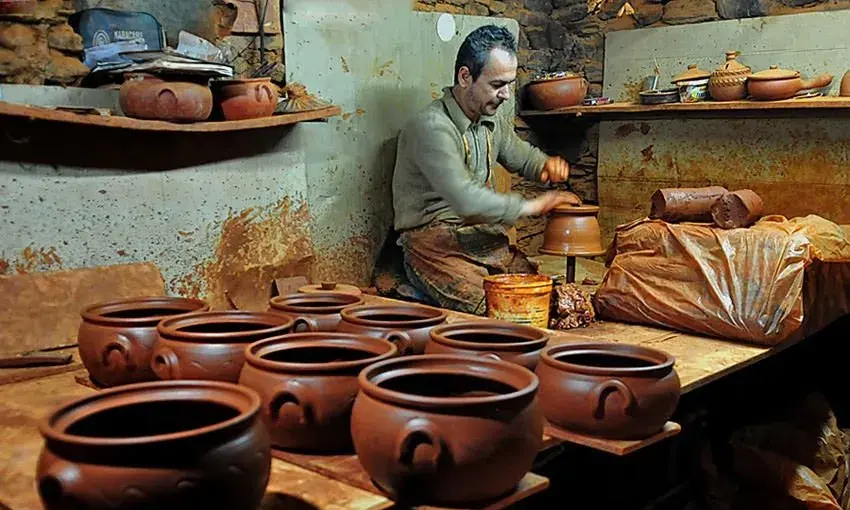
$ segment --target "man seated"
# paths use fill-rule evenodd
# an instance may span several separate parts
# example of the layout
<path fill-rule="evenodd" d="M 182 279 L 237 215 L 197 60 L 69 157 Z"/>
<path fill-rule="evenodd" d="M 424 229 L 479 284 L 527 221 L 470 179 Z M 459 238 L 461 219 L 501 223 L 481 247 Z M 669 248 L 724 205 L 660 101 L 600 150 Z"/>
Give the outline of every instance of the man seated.
<path fill-rule="evenodd" d="M 395 225 L 403 251 L 405 272 L 411 283 L 435 305 L 468 313 L 483 313 L 484 307 L 483 279 L 488 275 L 506 273 L 534 273 L 538 269 L 509 242 L 507 228 L 522 217 L 542 215 L 560 205 L 579 202 L 574 194 L 563 192 L 547 192 L 530 201 L 516 194 L 499 194 L 492 187 L 492 167 L 496 162 L 527 179 L 540 182 L 563 182 L 569 178 L 569 164 L 559 157 L 550 157 L 517 136 L 513 128 L 513 111 L 497 117 L 498 108 L 508 100 L 517 75 L 516 40 L 507 29 L 489 25 L 473 31 L 462 44 L 456 60 L 454 86 L 444 89 L 444 95 L 419 113 L 400 133 L 393 182 Z"/>

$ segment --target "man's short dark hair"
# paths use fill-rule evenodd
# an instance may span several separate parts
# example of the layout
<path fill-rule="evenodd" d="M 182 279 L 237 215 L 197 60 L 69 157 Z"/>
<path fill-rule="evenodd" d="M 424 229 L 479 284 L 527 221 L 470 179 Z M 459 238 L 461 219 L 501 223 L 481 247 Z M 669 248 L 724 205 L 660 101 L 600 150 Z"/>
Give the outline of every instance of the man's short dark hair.
<path fill-rule="evenodd" d="M 492 50 L 501 49 L 515 55 L 517 51 L 517 44 L 516 39 L 510 31 L 505 28 L 492 25 L 485 25 L 475 30 L 469 34 L 461 46 L 458 53 L 455 66 L 455 84 L 458 84 L 458 74 L 462 66 L 470 70 L 473 80 L 477 80 L 482 73 Z"/>

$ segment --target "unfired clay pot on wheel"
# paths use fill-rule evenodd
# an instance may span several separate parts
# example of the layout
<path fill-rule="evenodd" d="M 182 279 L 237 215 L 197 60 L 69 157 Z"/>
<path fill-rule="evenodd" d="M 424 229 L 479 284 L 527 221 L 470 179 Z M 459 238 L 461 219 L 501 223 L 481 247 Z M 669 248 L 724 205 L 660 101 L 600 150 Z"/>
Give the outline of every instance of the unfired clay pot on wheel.
<path fill-rule="evenodd" d="M 127 385 L 98 392 L 63 405 L 41 422 L 40 431 L 46 441 L 38 461 L 36 480 L 38 493 L 46 510 L 88 509 L 109 510 L 120 508 L 179 510 L 194 508 L 225 510 L 257 508 L 263 498 L 270 472 L 271 461 L 269 436 L 259 418 L 260 397 L 252 390 L 232 384 L 208 381 L 171 381 Z"/>
<path fill-rule="evenodd" d="M 419 502 L 441 505 L 471 504 L 504 496 L 515 490 L 517 484 L 530 469 L 541 445 L 544 420 L 536 398 L 538 380 L 531 371 L 510 363 L 467 356 L 429 355 L 396 358 L 374 364 L 362 371 L 359 377 L 360 391 L 355 401 L 352 417 L 352 436 L 361 464 L 373 481 L 394 499 L 414 504 Z"/>
<path fill-rule="evenodd" d="M 156 380 L 156 376 L 150 366 L 153 346 L 157 338 L 156 326 L 161 320 L 178 315 L 207 310 L 207 305 L 201 300 L 172 297 L 150 297 L 113 301 L 90 306 L 81 314 L 82 320 L 78 333 L 78 343 L 80 356 L 93 381 L 104 386 L 110 386 Z"/>
<path fill-rule="evenodd" d="M 445 322 L 448 314 L 438 309 L 419 305 L 368 305 L 364 306 L 346 308 L 341 313 L 343 321 L 339 324 L 338 331 L 367 335 L 390 340 L 398 346 L 400 354 L 423 354 L 431 329 Z"/>
<path fill-rule="evenodd" d="M 603 254 L 605 250 L 602 244 L 602 235 L 598 220 L 599 206 L 582 205 L 580 206 L 564 206 L 555 208 L 550 214 L 544 234 L 544 240 L 540 252 L 546 254 L 580 256 L 595 256 Z"/>
<path fill-rule="evenodd" d="M 351 409 L 358 390 L 357 377 L 361 370 L 372 364 L 397 355 L 397 347 L 388 341 L 366 336 L 341 333 L 301 333 L 254 342 L 246 351 L 246 362 L 240 376 L 240 384 L 253 388 L 260 394 L 263 401 L 262 416 L 271 434 L 273 445 L 283 448 L 327 452 L 349 451 L 351 447 L 350 426 Z"/>
<path fill-rule="evenodd" d="M 309 331 L 335 331 L 340 323 L 342 310 L 347 307 L 364 305 L 364 301 L 359 297 L 352 294 L 327 292 L 329 293 L 302 293 L 275 297 L 271 299 L 269 312 L 281 312 L 294 318 L 295 322 L 293 328 L 294 332 Z"/>
<path fill-rule="evenodd" d="M 549 336 L 545 331 L 532 327 L 500 321 L 468 321 L 439 326 L 433 329 L 425 349 L 425 354 L 464 354 L 488 357 L 507 361 L 534 370 L 539 360 L 540 353 L 549 341 Z"/>

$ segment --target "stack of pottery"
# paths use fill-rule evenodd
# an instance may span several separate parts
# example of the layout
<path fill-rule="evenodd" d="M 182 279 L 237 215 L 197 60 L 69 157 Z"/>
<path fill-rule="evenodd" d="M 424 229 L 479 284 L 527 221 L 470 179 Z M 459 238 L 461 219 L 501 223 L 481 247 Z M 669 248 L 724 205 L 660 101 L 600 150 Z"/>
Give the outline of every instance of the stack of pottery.
<path fill-rule="evenodd" d="M 171 297 L 151 297 L 115 301 L 93 305 L 81 313 L 82 321 L 78 334 L 79 354 L 93 381 L 102 387 L 157 380 L 151 365 L 153 347 L 157 337 L 157 325 L 161 320 L 179 315 L 207 310 L 208 306 L 201 300 Z"/>
<path fill-rule="evenodd" d="M 341 313 L 342 320 L 339 325 L 338 331 L 371 336 L 388 340 L 394 343 L 398 346 L 400 354 L 423 354 L 432 329 L 446 321 L 448 315 L 439 309 L 416 305 L 377 305 L 373 306 L 360 306 L 345 308 Z"/>
<path fill-rule="evenodd" d="M 709 80 L 708 91 L 712 99 L 716 101 L 732 101 L 745 99 L 747 95 L 747 79 L 752 73 L 750 68 L 740 63 L 737 58 L 741 53 L 737 51 L 727 51 L 725 64 L 713 72 Z"/>
<path fill-rule="evenodd" d="M 568 431 L 609 439 L 645 439 L 660 432 L 675 410 L 680 394 L 680 382 L 674 367 L 675 359 L 671 356 L 658 350 L 622 344 L 565 344 L 547 349 L 542 355 L 536 372 L 540 380 L 540 395 L 543 411 L 550 424 Z"/>

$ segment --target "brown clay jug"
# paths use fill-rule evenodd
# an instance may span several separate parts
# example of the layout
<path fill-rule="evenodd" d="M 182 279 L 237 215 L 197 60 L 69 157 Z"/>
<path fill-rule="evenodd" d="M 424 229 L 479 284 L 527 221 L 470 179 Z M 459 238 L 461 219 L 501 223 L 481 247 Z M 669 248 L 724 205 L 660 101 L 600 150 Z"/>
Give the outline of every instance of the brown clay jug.
<path fill-rule="evenodd" d="M 426 345 L 425 354 L 462 354 L 487 357 L 494 359 L 507 361 L 534 370 L 538 362 L 541 351 L 549 342 L 549 335 L 544 331 L 533 327 L 506 322 L 492 321 L 470 321 L 438 326 L 431 331 L 429 341 Z"/>
<path fill-rule="evenodd" d="M 294 322 L 291 317 L 278 313 L 227 311 L 210 311 L 164 320 L 157 325 L 158 338 L 155 343 L 151 366 L 159 379 L 197 379 L 216 380 L 236 383 L 245 360 L 245 348 L 253 342 L 289 333 Z"/>
<path fill-rule="evenodd" d="M 327 292 L 329 293 L 296 294 L 275 297 L 270 300 L 269 312 L 280 312 L 294 318 L 295 322 L 293 328 L 294 332 L 311 331 L 336 331 L 341 320 L 341 311 L 348 306 L 360 306 L 364 304 L 364 300 L 353 294 Z"/>
<path fill-rule="evenodd" d="M 564 206 L 555 208 L 550 214 L 544 234 L 544 240 L 540 252 L 545 254 L 567 256 L 596 256 L 604 254 L 605 250 L 602 244 L 602 235 L 598 220 L 599 206 L 581 205 L 579 206 Z"/>
<path fill-rule="evenodd" d="M 157 379 L 151 367 L 153 346 L 157 338 L 156 326 L 161 320 L 178 315 L 207 310 L 208 306 L 201 300 L 171 297 L 149 297 L 114 301 L 91 306 L 81 313 L 82 321 L 78 333 L 79 354 L 93 381 L 102 386 L 113 386 L 137 382 L 152 381 Z"/>
<path fill-rule="evenodd" d="M 347 308 L 341 311 L 342 320 L 339 325 L 338 331 L 373 336 L 391 341 L 397 345 L 401 355 L 424 353 L 431 329 L 445 322 L 448 314 L 438 309 L 419 305 L 367 305 Z"/>
<path fill-rule="evenodd" d="M 610 439 L 645 439 L 659 432 L 675 411 L 681 391 L 679 378 L 674 368 L 675 359 L 662 351 L 624 344 L 582 343 L 553 346 L 544 351 L 536 371 L 540 379 L 540 398 L 544 414 L 550 423 L 569 431 Z"/>
<path fill-rule="evenodd" d="M 180 510 L 195 508 L 227 510 L 257 508 L 263 498 L 270 472 L 271 460 L 269 436 L 259 417 L 260 398 L 253 390 L 232 384 L 208 381 L 171 381 L 133 384 L 105 390 L 65 404 L 50 414 L 40 425 L 40 432 L 46 441 L 38 461 L 36 476 L 37 490 L 46 510 L 74 509 L 107 510 L 118 508 L 147 508 L 161 510 Z"/>
<path fill-rule="evenodd" d="M 241 372 L 239 383 L 258 391 L 263 402 L 262 416 L 272 437 L 272 444 L 280 448 L 319 452 L 347 452 L 351 451 L 350 421 L 352 406 L 358 391 L 357 377 L 361 370 L 374 363 L 393 357 L 397 354 L 397 347 L 388 341 L 366 336 L 341 333 L 299 333 L 260 341 L 250 345 L 246 353 L 246 363 Z"/>
<path fill-rule="evenodd" d="M 415 504 L 422 503 L 442 506 L 473 505 L 505 496 L 516 489 L 517 484 L 531 468 L 542 444 L 544 420 L 537 401 L 538 380 L 531 371 L 511 363 L 468 356 L 428 355 L 395 358 L 373 364 L 359 374 L 360 389 L 352 413 L 352 436 L 356 452 L 363 467 L 374 482 L 394 499 Z"/>

